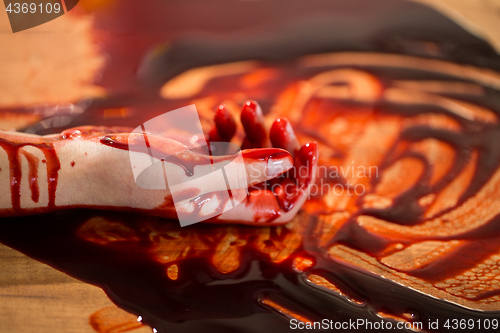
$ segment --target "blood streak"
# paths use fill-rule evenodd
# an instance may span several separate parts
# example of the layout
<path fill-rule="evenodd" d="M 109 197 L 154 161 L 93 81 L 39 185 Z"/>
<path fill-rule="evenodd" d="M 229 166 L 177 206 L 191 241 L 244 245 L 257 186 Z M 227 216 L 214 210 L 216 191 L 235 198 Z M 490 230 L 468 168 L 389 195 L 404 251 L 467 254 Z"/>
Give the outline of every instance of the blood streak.
<path fill-rule="evenodd" d="M 29 168 L 29 184 L 31 192 L 31 197 L 33 201 L 33 202 L 37 203 L 39 199 L 39 195 L 38 174 L 38 167 L 39 159 L 35 156 L 31 154 L 24 151 L 22 153 L 26 158 L 28 162 Z"/>
<path fill-rule="evenodd" d="M 22 172 L 20 160 L 20 149 L 27 146 L 32 146 L 41 150 L 44 154 L 47 166 L 48 199 L 48 208 L 54 208 L 58 178 L 58 173 L 60 169 L 60 163 L 53 145 L 49 143 L 17 143 L 0 138 L 0 147 L 7 153 L 9 162 L 10 174 L 10 184 L 12 208 L 17 212 L 21 210 L 20 201 L 20 188 L 22 176 Z M 29 174 L 30 180 L 30 188 L 32 192 L 32 197 L 33 201 L 37 202 L 39 197 L 38 185 L 33 185 L 33 179 L 37 179 L 38 169 L 38 163 L 35 163 L 35 160 L 27 157 L 30 168 Z"/>
<path fill-rule="evenodd" d="M 143 145 L 127 144 L 115 136 L 108 135 L 101 138 L 100 142 L 105 145 L 115 148 L 125 150 L 144 153 L 150 155 L 167 162 L 175 164 L 183 168 L 187 176 L 194 176 L 194 167 L 201 165 L 212 165 L 215 163 L 233 160 L 238 155 L 231 155 L 214 157 L 209 155 L 200 154 L 196 152 L 190 152 L 190 154 L 169 154 L 153 146 L 147 147 Z M 282 159 L 289 158 L 290 154 L 284 150 L 273 148 L 267 148 L 265 149 L 254 149 L 243 151 L 241 153 L 245 163 L 262 162 L 266 162 L 270 159 Z"/>

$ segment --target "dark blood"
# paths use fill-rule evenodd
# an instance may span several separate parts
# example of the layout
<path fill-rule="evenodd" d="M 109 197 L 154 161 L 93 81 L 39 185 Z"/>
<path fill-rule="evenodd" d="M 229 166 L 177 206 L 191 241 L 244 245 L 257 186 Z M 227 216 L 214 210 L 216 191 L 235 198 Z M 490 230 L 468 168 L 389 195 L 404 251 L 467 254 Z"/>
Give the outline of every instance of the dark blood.
<path fill-rule="evenodd" d="M 224 105 L 220 105 L 216 111 L 214 120 L 217 131 L 223 141 L 230 141 L 236 132 L 236 124 L 231 114 Z"/>
<path fill-rule="evenodd" d="M 263 147 L 267 141 L 268 137 L 266 129 L 264 125 L 262 116 L 259 116 L 258 110 L 259 106 L 255 101 L 248 101 L 243 104 L 241 115 L 241 122 L 245 130 L 246 136 L 247 134 L 246 140 L 248 141 L 247 146 L 243 145 L 243 148 L 247 148 Z"/>
<path fill-rule="evenodd" d="M 23 152 L 23 154 L 26 158 L 28 162 L 29 168 L 29 176 L 28 174 L 29 181 L 29 185 L 31 192 L 31 197 L 33 201 L 33 202 L 37 203 L 39 199 L 39 195 L 38 174 L 38 163 L 39 159 L 33 155 L 29 153 L 25 152 Z"/>
<path fill-rule="evenodd" d="M 198 225 L 180 228 L 176 222 L 127 212 L 107 212 L 88 210 L 69 210 L 43 215 L 2 218 L 0 225 L 0 239 L 2 243 L 85 282 L 101 287 L 117 305 L 138 316 L 160 332 L 290 332 L 289 320 L 263 303 L 263 299 L 272 300 L 312 320 L 328 319 L 338 322 L 363 320 L 380 321 L 376 313 L 380 311 L 422 322 L 426 331 L 430 321 L 499 319 L 500 314 L 474 311 L 433 298 L 331 258 L 326 251 L 329 245 L 343 244 L 379 259 L 392 240 L 372 234 L 356 223 L 356 215 L 346 221 L 327 245 L 320 245 L 317 237 L 318 217 L 300 214 L 300 245 L 282 262 L 273 261 L 264 251 L 277 246 L 295 231 L 284 228 L 257 229 L 253 227 Z M 186 69 L 211 64 L 256 59 L 289 61 L 301 54 L 345 50 L 403 53 L 433 57 L 437 55 L 428 53 L 422 41 L 431 40 L 439 58 L 498 68 L 498 56 L 490 47 L 445 18 L 416 4 L 397 1 L 363 1 L 336 1 L 337 7 L 330 1 L 316 1 L 318 8 L 305 1 L 299 6 L 288 6 L 276 1 L 226 1 L 200 3 L 203 15 L 191 10 L 191 2 L 178 2 L 194 23 L 193 31 L 208 30 L 213 32 L 245 30 L 256 20 L 263 25 L 280 22 L 284 16 L 294 23 L 316 7 L 310 26 L 320 26 L 322 34 L 313 34 L 295 24 L 285 34 L 286 43 L 259 44 L 262 39 L 234 41 L 214 49 L 207 48 L 208 42 L 205 38 L 178 44 L 177 53 L 166 53 L 152 58 L 141 78 L 136 79 L 137 68 L 149 48 L 174 36 L 186 21 L 166 1 L 152 1 L 147 15 L 129 15 L 137 10 L 133 1 L 123 2 L 114 16 L 96 12 L 96 26 L 113 32 L 114 41 L 105 47 L 113 60 L 105 70 L 101 84 L 112 90 L 118 86 L 134 92 L 153 87 L 143 95 L 125 98 L 120 96 L 94 101 L 85 113 L 75 119 L 70 125 L 110 125 L 135 126 L 160 114 L 186 105 L 186 100 L 161 100 L 158 96 L 159 86 Z M 467 121 L 451 115 L 464 127 L 460 133 L 423 127 L 406 130 L 398 141 L 416 142 L 428 138 L 437 138 L 452 145 L 457 157 L 446 179 L 431 186 L 417 186 L 397 197 L 393 206 L 385 209 L 365 209 L 360 212 L 399 224 L 416 225 L 423 223 L 421 208 L 414 203 L 427 194 L 437 193 L 462 171 L 473 149 L 480 151 L 479 164 L 471 184 L 460 199 L 458 205 L 474 195 L 490 178 L 500 163 L 500 125 Z M 472 244 L 446 256 L 445 260 L 412 272 L 414 276 L 430 282 L 446 278 L 471 267 L 500 246 L 500 220 L 497 216 L 480 229 L 459 236 Z M 253 91 L 245 91 L 247 98 L 257 98 L 261 105 L 273 106 L 277 96 L 295 83 L 317 74 L 319 69 L 294 69 L 292 62 L 282 66 L 277 79 L 268 83 L 252 97 Z M 181 250 L 195 245 L 208 250 L 201 255 L 160 263 L 155 249 L 190 232 L 196 233 L 196 243 L 182 243 Z M 227 247 L 241 246 L 238 268 L 226 275 L 216 270 L 210 257 L 217 252 L 221 237 L 230 231 L 238 239 Z M 448 80 L 452 77 L 427 71 L 391 68 L 388 64 L 382 68 L 357 66 L 378 76 L 384 82 L 394 80 Z M 19 166 L 19 148 L 27 144 L 17 144 L 0 139 L 0 145 L 9 158 L 12 205 L 18 211 L 21 173 Z M 406 116 L 447 113 L 443 110 L 422 105 L 417 107 L 379 103 L 373 107 L 372 113 Z M 267 139 L 263 125 L 254 121 L 255 105 L 250 104 L 244 109 L 241 120 L 247 131 L 248 146 L 261 144 Z M 201 97 L 216 95 L 220 102 L 241 93 L 234 77 L 227 80 L 217 79 L 205 87 Z M 336 284 L 347 297 L 364 301 L 363 305 L 356 305 L 310 285 L 305 278 L 313 272 Z M 46 157 L 49 188 L 49 205 L 53 205 L 59 162 L 51 146 L 39 145 Z M 120 107 L 127 103 L 138 111 L 127 119 L 104 119 L 98 114 L 113 103 Z M 487 96 L 479 98 L 463 96 L 459 98 L 488 107 L 500 114 L 499 93 L 485 86 Z M 127 230 L 121 239 L 104 245 L 90 240 L 108 228 L 119 233 Z M 328 140 L 304 125 L 310 118 L 332 116 L 310 112 L 303 120 L 304 134 L 324 143 Z M 312 263 L 304 274 L 291 268 L 295 258 L 309 258 Z M 231 121 L 222 113 L 220 123 L 231 124 L 218 130 L 221 139 L 232 134 Z M 135 149 L 108 136 L 102 143 L 120 149 Z M 367 111 L 362 107 L 332 103 L 332 112 L 339 108 L 348 109 L 350 113 Z M 125 23 L 130 27 L 136 44 L 122 38 L 123 33 L 117 32 Z M 177 264 L 179 273 L 175 281 L 166 276 L 167 265 Z M 94 217 L 104 217 L 94 231 L 81 231 Z M 191 175 L 196 164 L 188 161 L 172 160 L 185 168 L 186 174 Z M 289 210 L 293 200 L 278 193 L 280 205 Z M 317 13 L 337 16 L 329 22 L 319 23 Z M 306 149 L 295 158 L 299 164 L 313 151 Z M 227 17 L 214 19 L 220 8 L 225 8 Z M 405 246 L 412 245 L 412 240 L 404 238 L 396 240 Z M 259 247 L 257 242 L 262 233 L 269 236 Z M 380 14 L 383 19 L 376 24 L 373 13 Z M 417 29 L 419 20 L 425 22 L 425 29 Z M 286 138 L 270 138 L 274 142 L 285 142 Z M 156 33 L 149 38 L 142 38 L 153 29 Z M 251 157 L 265 160 L 270 154 Z M 173 67 L 171 58 L 182 64 Z M 492 295 L 484 292 L 478 299 Z M 301 186 L 301 178 L 293 178 Z M 328 102 L 315 100 L 316 105 Z M 267 8 L 258 7 L 263 2 Z"/>

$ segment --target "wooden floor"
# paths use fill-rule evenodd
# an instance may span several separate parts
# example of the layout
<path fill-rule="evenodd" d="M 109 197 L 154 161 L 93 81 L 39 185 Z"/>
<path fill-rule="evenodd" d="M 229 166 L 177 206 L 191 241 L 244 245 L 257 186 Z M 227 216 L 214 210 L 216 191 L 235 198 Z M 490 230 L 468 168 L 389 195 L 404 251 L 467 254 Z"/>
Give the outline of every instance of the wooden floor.
<path fill-rule="evenodd" d="M 36 261 L 0 243 L 0 333 L 90 333 L 95 331 L 90 324 L 90 319 L 93 314 L 106 308 L 114 311 L 105 311 L 105 315 L 117 315 L 131 317 L 134 321 L 136 317 L 117 308 L 108 298 L 100 288 L 79 281 L 42 263 Z M 152 332 L 151 328 L 144 326 L 131 332 L 135 333 L 141 333 Z M 111 332 L 118 332 L 123 330 L 112 330 L 113 320 L 110 320 L 110 325 L 102 331 Z"/>

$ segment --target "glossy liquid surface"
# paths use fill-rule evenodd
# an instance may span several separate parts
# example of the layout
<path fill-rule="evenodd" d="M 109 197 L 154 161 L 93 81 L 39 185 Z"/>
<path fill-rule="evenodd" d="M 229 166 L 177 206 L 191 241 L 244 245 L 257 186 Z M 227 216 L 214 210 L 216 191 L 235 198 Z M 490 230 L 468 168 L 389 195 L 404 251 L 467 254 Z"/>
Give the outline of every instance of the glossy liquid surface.
<path fill-rule="evenodd" d="M 84 281 L 102 287 L 113 302 L 161 332 L 239 332 L 288 331 L 290 317 L 304 321 L 366 319 L 373 322 L 386 318 L 422 323 L 425 330 L 433 320 L 500 318 L 497 254 L 500 250 L 499 204 L 500 126 L 498 122 L 500 99 L 498 74 L 489 71 L 485 74 L 448 63 L 378 54 L 339 53 L 326 60 L 319 58 L 279 63 L 265 62 L 245 73 L 212 78 L 201 89 L 189 97 L 165 100 L 157 96 L 162 70 L 161 64 L 154 64 L 145 81 L 152 84 L 150 90 L 93 102 L 87 112 L 68 125 L 108 125 L 135 126 L 168 110 L 195 103 L 205 125 L 209 129 L 216 107 L 222 102 L 238 106 L 247 99 L 256 99 L 270 118 L 288 117 L 301 143 L 314 139 L 319 143 L 321 172 L 317 183 L 320 191 L 312 196 L 296 219 L 287 226 L 268 228 L 198 225 L 180 229 L 175 221 L 127 213 L 86 210 L 4 219 L 0 225 L 0 242 Z M 112 86 L 114 79 L 118 80 L 117 61 L 105 71 L 104 82 Z M 429 57 L 424 43 L 418 40 L 402 44 Z M 461 59 L 434 40 L 438 57 Z M 109 110 L 123 107 L 130 111 L 128 117 L 111 117 Z M 359 167 L 377 167 L 375 174 L 358 176 Z M 366 192 L 358 195 L 354 190 L 361 184 Z M 127 65 L 132 68 L 138 62 L 128 59 Z M 470 54 L 488 54 L 473 48 Z M 126 82 L 137 89 L 142 85 Z M 480 57 L 470 61 L 481 63 Z M 234 60 L 222 57 L 223 62 Z"/>

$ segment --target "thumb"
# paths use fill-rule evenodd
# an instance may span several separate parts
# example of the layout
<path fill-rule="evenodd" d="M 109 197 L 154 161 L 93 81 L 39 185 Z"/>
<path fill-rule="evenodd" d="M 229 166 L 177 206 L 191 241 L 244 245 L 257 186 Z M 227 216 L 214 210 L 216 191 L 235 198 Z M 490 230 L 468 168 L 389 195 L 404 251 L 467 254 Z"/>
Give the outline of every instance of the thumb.
<path fill-rule="evenodd" d="M 245 189 L 252 185 L 274 178 L 289 170 L 293 165 L 293 160 L 291 154 L 285 150 L 273 148 L 266 148 L 264 149 L 255 149 L 245 150 L 233 155 L 218 156 L 210 157 L 205 155 L 201 155 L 205 159 L 205 163 L 196 165 L 192 176 L 187 175 L 173 165 L 169 165 L 168 161 L 165 163 L 167 179 L 171 193 L 188 190 L 193 193 L 193 189 L 197 189 L 197 195 L 211 192 L 240 189 Z"/>
<path fill-rule="evenodd" d="M 241 151 L 246 173 L 246 183 L 241 184 L 246 187 L 272 179 L 279 176 L 293 167 L 293 159 L 291 154 L 286 150 L 275 148 L 261 148 L 257 149 L 250 149 Z M 228 173 L 236 173 L 240 170 L 229 168 Z"/>
<path fill-rule="evenodd" d="M 293 165 L 293 160 L 291 154 L 283 149 L 269 148 L 243 150 L 231 155 L 211 156 L 189 148 L 172 139 L 148 135 L 147 143 L 144 134 L 140 133 L 132 135 L 128 134 L 115 134 L 101 138 L 101 143 L 117 148 L 128 150 L 133 168 L 135 172 L 136 183 L 139 187 L 153 189 L 168 189 L 172 192 L 190 189 L 190 193 L 198 192 L 199 194 L 230 189 L 241 189 L 276 177 L 290 169 Z"/>

